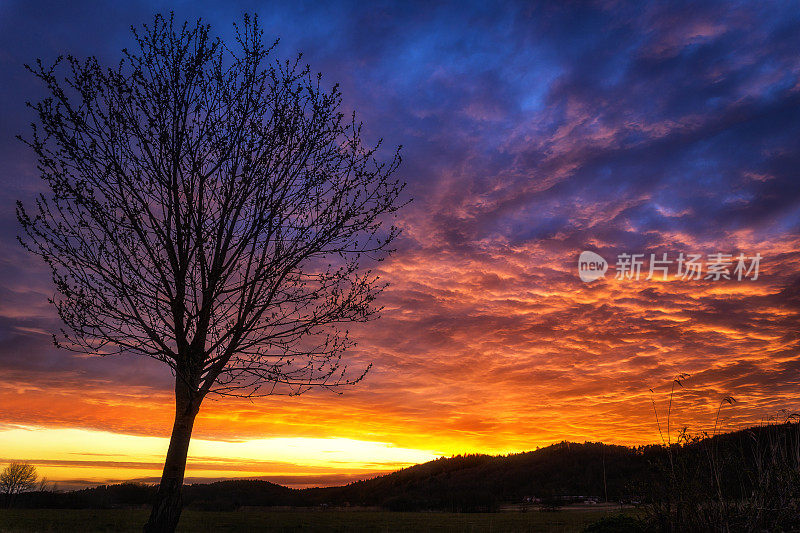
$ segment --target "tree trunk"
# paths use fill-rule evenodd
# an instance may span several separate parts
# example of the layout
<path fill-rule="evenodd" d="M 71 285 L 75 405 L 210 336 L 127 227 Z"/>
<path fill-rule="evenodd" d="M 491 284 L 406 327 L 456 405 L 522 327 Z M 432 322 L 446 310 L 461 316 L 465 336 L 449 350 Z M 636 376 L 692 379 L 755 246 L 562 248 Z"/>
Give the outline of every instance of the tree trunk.
<path fill-rule="evenodd" d="M 144 526 L 144 533 L 171 533 L 175 531 L 179 520 L 182 508 L 181 493 L 183 483 L 189 445 L 194 422 L 201 400 L 191 393 L 188 387 L 180 377 L 176 377 L 176 411 L 174 424 L 160 484 L 155 499 L 148 522 Z"/>

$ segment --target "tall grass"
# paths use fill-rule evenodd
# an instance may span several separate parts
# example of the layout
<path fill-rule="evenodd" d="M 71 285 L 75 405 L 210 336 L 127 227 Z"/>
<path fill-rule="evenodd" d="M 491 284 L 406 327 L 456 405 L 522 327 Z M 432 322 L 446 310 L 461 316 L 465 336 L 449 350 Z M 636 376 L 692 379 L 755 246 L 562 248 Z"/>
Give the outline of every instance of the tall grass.
<path fill-rule="evenodd" d="M 665 419 L 660 419 L 653 399 L 656 420 L 665 450 L 665 460 L 653 465 L 650 485 L 641 491 L 643 515 L 648 530 L 667 532 L 725 532 L 800 531 L 800 426 L 797 415 L 786 412 L 753 428 L 718 436 L 720 414 L 724 408 L 735 405 L 736 401 L 730 396 L 723 397 L 717 409 L 711 434 L 704 432 L 693 434 L 685 427 L 680 429 L 674 442 L 671 435 L 674 396 L 689 376 L 682 374 L 673 380 Z"/>

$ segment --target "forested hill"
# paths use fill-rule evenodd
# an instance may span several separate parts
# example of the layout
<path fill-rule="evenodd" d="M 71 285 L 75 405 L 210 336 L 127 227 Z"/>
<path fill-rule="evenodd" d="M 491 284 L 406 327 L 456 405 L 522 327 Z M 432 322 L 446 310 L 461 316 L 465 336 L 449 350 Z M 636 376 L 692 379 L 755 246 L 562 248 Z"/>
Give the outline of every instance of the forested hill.
<path fill-rule="evenodd" d="M 706 478 L 711 460 L 728 489 L 746 493 L 759 456 L 762 462 L 770 457 L 789 457 L 800 452 L 797 424 L 784 424 L 746 430 L 693 441 L 672 451 L 674 463 L 670 463 L 667 449 L 662 446 L 627 447 L 597 443 L 559 443 L 529 452 L 499 456 L 467 455 L 439 459 L 375 478 L 337 487 L 302 489 L 291 489 L 265 481 L 251 480 L 235 480 L 185 486 L 184 502 L 191 507 L 222 510 L 250 506 L 379 506 L 393 510 L 434 509 L 460 511 L 496 509 L 500 503 L 522 502 L 527 498 L 555 501 L 568 501 L 572 496 L 613 501 L 641 500 L 653 496 L 653 487 L 664 486 L 667 478 L 679 476 L 702 491 L 714 485 Z M 63 493 L 30 493 L 20 500 L 19 504 L 37 507 L 110 507 L 147 504 L 154 493 L 154 486 L 126 483 Z"/>
<path fill-rule="evenodd" d="M 655 446 L 633 448 L 595 443 L 574 443 L 564 442 L 529 452 L 501 456 L 471 455 L 442 458 L 372 479 L 354 483 L 347 486 L 305 490 L 305 497 L 314 502 L 325 500 L 363 505 L 378 505 L 397 510 L 431 508 L 459 510 L 474 507 L 492 507 L 500 502 L 519 502 L 527 498 L 549 499 L 558 496 L 580 496 L 614 500 L 629 497 L 631 480 L 643 478 L 650 462 L 663 456 L 663 449 Z"/>

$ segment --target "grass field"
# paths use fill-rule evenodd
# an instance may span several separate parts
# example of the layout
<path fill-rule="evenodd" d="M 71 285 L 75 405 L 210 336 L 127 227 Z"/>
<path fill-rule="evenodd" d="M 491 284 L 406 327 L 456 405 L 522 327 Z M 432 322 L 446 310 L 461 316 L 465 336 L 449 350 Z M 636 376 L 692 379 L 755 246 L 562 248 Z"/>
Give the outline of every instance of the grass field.
<path fill-rule="evenodd" d="M 184 511 L 178 529 L 185 532 L 250 531 L 278 531 L 283 532 L 310 531 L 439 532 L 580 532 L 587 525 L 597 521 L 609 511 L 599 510 L 565 510 L 553 512 L 541 512 L 537 511 L 469 514 L 361 511 L 255 511 L 217 512 Z M 0 532 L 89 532 L 112 531 L 139 532 L 147 517 L 147 510 L 24 510 L 0 510 Z"/>

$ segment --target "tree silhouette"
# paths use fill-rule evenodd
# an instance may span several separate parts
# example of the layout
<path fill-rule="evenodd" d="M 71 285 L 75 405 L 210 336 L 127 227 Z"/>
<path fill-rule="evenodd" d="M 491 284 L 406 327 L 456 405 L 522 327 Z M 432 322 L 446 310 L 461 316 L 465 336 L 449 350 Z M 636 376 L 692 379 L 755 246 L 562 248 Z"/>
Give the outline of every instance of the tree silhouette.
<path fill-rule="evenodd" d="M 36 487 L 38 476 L 36 469 L 33 465 L 23 462 L 11 462 L 0 474 L 0 492 L 4 495 L 7 507 L 11 507 L 17 495 L 21 493 L 32 489 Z"/>
<path fill-rule="evenodd" d="M 52 300 L 65 327 L 53 340 L 68 349 L 102 355 L 123 352 L 145 355 L 167 364 L 175 376 L 175 420 L 161 481 L 146 531 L 174 531 L 181 513 L 180 495 L 193 423 L 204 398 L 210 393 L 240 396 L 303 392 L 314 386 L 330 387 L 357 382 L 367 370 L 349 373 L 341 357 L 353 344 L 345 324 L 376 317 L 374 300 L 384 285 L 365 263 L 384 258 L 399 231 L 384 220 L 404 204 L 399 198 L 405 183 L 392 177 L 400 162 L 399 149 L 382 158 L 380 145 L 365 146 L 359 121 L 340 112 L 342 98 L 337 85 L 327 90 L 300 60 L 272 60 L 275 43 L 266 45 L 256 17 L 235 25 L 231 45 L 210 36 L 210 27 L 202 23 L 177 25 L 172 15 L 132 29 L 136 45 L 116 66 L 104 68 L 94 56 L 82 61 L 68 55 L 48 67 L 40 60 L 27 68 L 46 85 L 49 97 L 30 105 L 38 116 L 29 138 L 20 138 L 36 152 L 40 174 L 50 188 L 29 211 L 18 201 L 17 214 L 26 236 L 19 241 L 49 264 L 57 292 Z"/>

